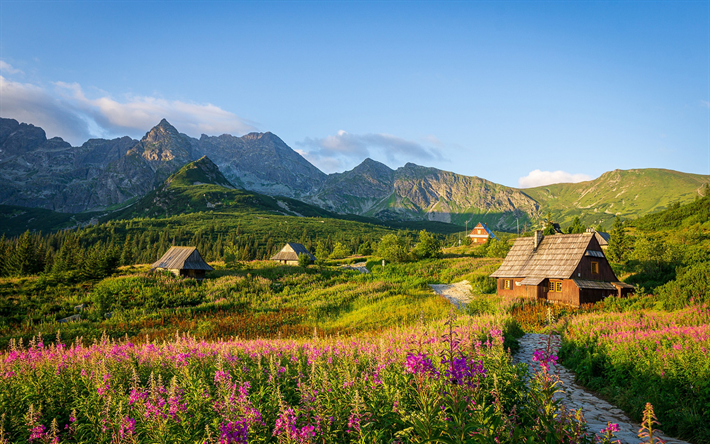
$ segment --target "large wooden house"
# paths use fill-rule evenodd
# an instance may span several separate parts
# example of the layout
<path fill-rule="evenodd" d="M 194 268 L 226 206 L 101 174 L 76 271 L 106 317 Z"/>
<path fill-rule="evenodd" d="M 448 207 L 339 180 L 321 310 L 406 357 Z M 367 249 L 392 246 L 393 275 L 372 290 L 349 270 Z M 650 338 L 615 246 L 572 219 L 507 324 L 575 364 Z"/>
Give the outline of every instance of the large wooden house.
<path fill-rule="evenodd" d="M 495 239 L 496 237 L 486 224 L 479 222 L 472 230 L 467 236 L 467 237 L 471 238 L 471 244 L 481 244 L 486 242 L 490 239 Z"/>
<path fill-rule="evenodd" d="M 308 251 L 305 246 L 299 243 L 289 242 L 277 254 L 270 258 L 272 260 L 287 265 L 298 265 L 298 259 L 299 255 L 304 254 L 308 256 L 312 262 L 316 260 L 315 256 Z"/>
<path fill-rule="evenodd" d="M 151 271 L 160 269 L 167 270 L 178 276 L 191 277 L 197 279 L 204 279 L 206 272 L 215 270 L 204 261 L 198 250 L 194 247 L 179 247 L 173 246 L 156 262 L 152 264 Z"/>
<path fill-rule="evenodd" d="M 575 306 L 599 301 L 609 296 L 625 296 L 632 292 L 634 287 L 619 281 L 607 260 L 594 232 L 576 234 L 543 236 L 541 231 L 537 231 L 533 237 L 518 238 L 499 269 L 490 276 L 497 278 L 497 294 L 501 295 L 542 300 Z"/>

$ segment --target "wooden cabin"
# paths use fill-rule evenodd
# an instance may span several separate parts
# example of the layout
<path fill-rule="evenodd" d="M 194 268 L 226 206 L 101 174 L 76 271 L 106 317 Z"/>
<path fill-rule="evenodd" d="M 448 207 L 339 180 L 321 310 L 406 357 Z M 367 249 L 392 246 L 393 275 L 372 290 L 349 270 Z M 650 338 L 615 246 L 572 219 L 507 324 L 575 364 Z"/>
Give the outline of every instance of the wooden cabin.
<path fill-rule="evenodd" d="M 486 224 L 479 222 L 467 236 L 467 237 L 471 238 L 471 244 L 481 244 L 485 243 L 490 239 L 495 239 L 496 237 Z"/>
<path fill-rule="evenodd" d="M 194 278 L 200 280 L 205 278 L 206 272 L 214 270 L 211 266 L 204 261 L 198 250 L 194 247 L 177 247 L 173 246 L 156 262 L 152 264 L 151 270 L 167 270 L 178 276 L 182 276 Z"/>
<path fill-rule="evenodd" d="M 316 259 L 314 255 L 309 252 L 301 243 L 288 242 L 277 254 L 270 258 L 271 260 L 287 265 L 298 265 L 298 256 L 301 254 L 305 254 L 309 256 L 312 262 Z"/>
<path fill-rule="evenodd" d="M 543 236 L 542 231 L 538 229 L 533 237 L 518 238 L 498 270 L 490 275 L 497 278 L 497 295 L 543 300 L 575 306 L 599 301 L 609 296 L 626 296 L 635 290 L 633 286 L 620 282 L 606 259 L 595 233 L 591 232 L 575 234 Z"/>

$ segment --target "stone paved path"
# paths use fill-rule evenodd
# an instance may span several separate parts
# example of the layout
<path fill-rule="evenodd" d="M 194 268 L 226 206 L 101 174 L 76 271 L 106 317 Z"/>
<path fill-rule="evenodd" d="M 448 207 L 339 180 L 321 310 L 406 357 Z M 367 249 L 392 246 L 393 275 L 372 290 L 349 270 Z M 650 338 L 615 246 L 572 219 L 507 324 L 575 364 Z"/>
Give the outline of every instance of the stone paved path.
<path fill-rule="evenodd" d="M 445 297 L 459 309 L 463 308 L 467 305 L 471 298 L 471 285 L 467 280 L 452 284 L 428 284 L 436 293 Z"/>
<path fill-rule="evenodd" d="M 575 374 L 560 365 L 550 364 L 550 372 L 558 375 L 563 383 L 558 387 L 564 391 L 558 395 L 569 409 L 577 410 L 581 408 L 584 416 L 592 432 L 598 433 L 601 429 L 606 427 L 608 422 L 618 423 L 621 431 L 616 433 L 617 438 L 624 444 L 637 444 L 642 441 L 637 436 L 640 425 L 633 422 L 618 408 L 586 391 L 574 382 Z M 533 354 L 536 349 L 547 347 L 548 336 L 539 334 L 526 334 L 520 340 L 520 349 L 514 357 L 514 362 L 523 362 L 529 364 L 530 374 L 534 368 L 539 368 L 539 364 L 532 361 Z M 664 435 L 658 435 L 668 444 L 689 444 L 685 441 L 669 438 Z M 560 337 L 555 335 L 552 339 L 552 349 L 556 352 L 560 346 Z"/>

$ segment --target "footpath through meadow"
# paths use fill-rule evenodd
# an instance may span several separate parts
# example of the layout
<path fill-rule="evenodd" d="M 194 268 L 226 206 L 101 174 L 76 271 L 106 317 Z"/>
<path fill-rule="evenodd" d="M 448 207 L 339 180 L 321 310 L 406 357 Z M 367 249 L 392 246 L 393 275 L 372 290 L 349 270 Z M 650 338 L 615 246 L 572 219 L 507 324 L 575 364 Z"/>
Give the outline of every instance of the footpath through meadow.
<path fill-rule="evenodd" d="M 614 433 L 622 444 L 637 444 L 642 441 L 638 436 L 638 432 L 641 426 L 633 421 L 617 407 L 585 390 L 575 382 L 575 374 L 561 365 L 552 363 L 549 372 L 558 376 L 562 383 L 558 387 L 561 391 L 557 395 L 568 409 L 576 410 L 581 409 L 591 432 L 599 434 L 602 429 L 606 428 L 609 422 L 618 424 L 620 432 Z M 528 333 L 519 340 L 520 348 L 514 357 L 514 362 L 527 364 L 531 375 L 540 365 L 532 360 L 535 349 L 546 349 L 548 344 L 548 335 Z M 439 285 L 429 284 L 436 293 L 445 297 L 458 308 L 464 308 L 471 299 L 471 285 L 466 281 L 453 284 Z M 557 334 L 550 338 L 551 350 L 556 356 L 562 342 Z M 670 438 L 659 432 L 659 437 L 667 444 L 690 444 L 685 441 Z"/>
<path fill-rule="evenodd" d="M 610 422 L 618 424 L 620 430 L 615 434 L 622 444 L 637 444 L 642 441 L 637 435 L 641 426 L 633 421 L 614 405 L 588 392 L 575 383 L 575 374 L 561 365 L 552 363 L 549 372 L 558 376 L 563 383 L 558 387 L 561 391 L 557 396 L 562 399 L 563 404 L 569 409 L 576 410 L 581 409 L 591 431 L 598 434 Z M 547 348 L 548 341 L 548 335 L 528 333 L 519 340 L 520 348 L 514 357 L 515 363 L 528 363 L 530 374 L 540 365 L 532 360 L 535 350 Z M 561 342 L 559 335 L 554 335 L 550 338 L 551 350 L 556 355 Z M 658 436 L 668 444 L 689 444 L 685 441 L 670 438 L 660 433 Z"/>

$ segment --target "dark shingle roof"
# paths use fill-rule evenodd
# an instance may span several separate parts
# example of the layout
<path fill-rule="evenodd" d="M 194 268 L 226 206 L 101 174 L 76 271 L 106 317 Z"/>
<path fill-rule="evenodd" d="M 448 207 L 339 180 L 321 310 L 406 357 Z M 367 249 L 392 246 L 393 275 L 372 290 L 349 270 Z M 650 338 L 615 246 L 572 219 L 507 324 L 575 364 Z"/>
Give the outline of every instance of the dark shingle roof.
<path fill-rule="evenodd" d="M 524 277 L 556 278 L 563 279 L 570 278 L 580 261 L 587 251 L 594 233 L 582 233 L 580 234 L 558 235 L 545 236 L 538 247 L 537 251 L 533 251 L 534 237 L 517 238 L 514 244 L 503 263 L 497 271 L 491 274 L 491 277 L 505 278 Z"/>
<path fill-rule="evenodd" d="M 315 256 L 308 251 L 302 244 L 298 243 L 288 242 L 282 249 L 282 250 L 272 257 L 271 256 L 271 260 L 276 260 L 297 261 L 300 254 L 305 254 L 309 255 L 312 261 L 315 261 Z"/>
<path fill-rule="evenodd" d="M 213 271 L 214 269 L 204 261 L 199 252 L 195 247 L 171 247 L 159 260 L 152 264 L 151 269 L 161 268 L 166 269 L 187 269 Z"/>

